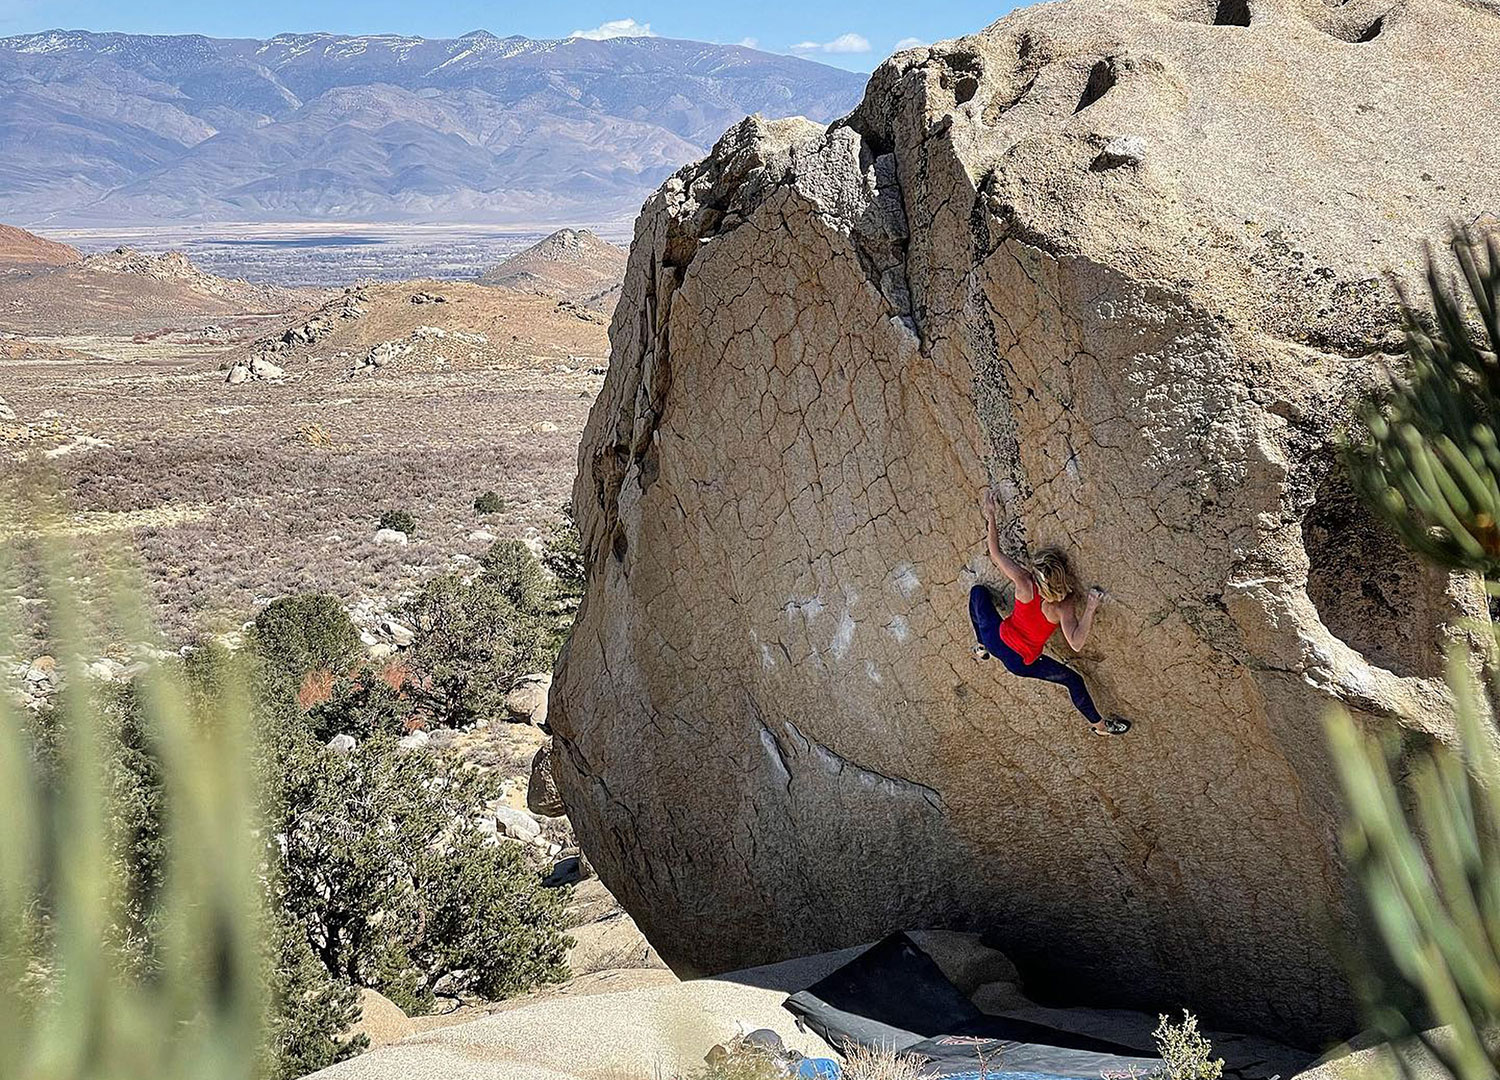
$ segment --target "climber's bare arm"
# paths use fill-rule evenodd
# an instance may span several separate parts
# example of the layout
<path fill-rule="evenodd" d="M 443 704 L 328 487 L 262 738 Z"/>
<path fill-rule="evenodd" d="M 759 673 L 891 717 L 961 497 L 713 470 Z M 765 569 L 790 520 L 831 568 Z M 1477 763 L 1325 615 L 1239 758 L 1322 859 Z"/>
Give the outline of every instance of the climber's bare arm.
<path fill-rule="evenodd" d="M 1029 603 L 1034 595 L 1035 584 L 1030 573 L 1018 563 L 1003 553 L 1000 547 L 998 529 L 996 521 L 997 503 L 993 490 L 987 488 L 984 498 L 984 514 L 986 519 L 988 552 L 993 563 L 1014 585 L 1016 603 Z"/>
<path fill-rule="evenodd" d="M 1059 605 L 1060 627 L 1069 646 L 1076 651 L 1081 650 L 1087 641 L 1097 610 L 1105 595 L 1104 590 L 1098 587 L 1090 589 L 1081 604 L 1076 596 L 1070 598 Z"/>

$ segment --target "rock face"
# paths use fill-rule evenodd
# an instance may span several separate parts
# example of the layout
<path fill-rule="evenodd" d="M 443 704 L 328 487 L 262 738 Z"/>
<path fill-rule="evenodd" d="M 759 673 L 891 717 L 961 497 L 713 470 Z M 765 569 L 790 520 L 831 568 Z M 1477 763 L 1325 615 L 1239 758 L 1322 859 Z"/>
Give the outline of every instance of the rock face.
<path fill-rule="evenodd" d="M 1450 732 L 1439 656 L 1458 619 L 1485 611 L 1472 582 L 1423 569 L 1368 520 L 1342 480 L 1334 440 L 1401 335 L 1383 270 L 1414 274 L 1422 240 L 1500 206 L 1500 142 L 1461 135 L 1500 102 L 1481 66 L 1500 44 L 1494 9 L 1444 1 L 1063 2 L 1018 11 L 978 36 L 897 55 L 874 74 L 864 104 L 834 127 L 749 119 L 646 203 L 612 329 L 612 365 L 584 436 L 575 500 L 590 566 L 588 593 L 551 697 L 556 777 L 585 850 L 667 961 L 680 970 L 721 970 L 870 939 L 904 924 L 986 929 L 1028 975 L 1079 997 L 1153 1009 L 1186 1002 L 1214 1022 L 1310 1041 L 1350 1032 L 1354 1016 L 1336 952 L 1354 907 L 1337 852 L 1338 796 L 1324 750 L 1320 717 L 1336 701 L 1421 739 Z M 988 481 L 1005 497 L 1011 548 L 1063 544 L 1080 579 L 1111 590 L 1083 656 L 1055 650 L 1085 673 L 1105 709 L 1136 721 L 1125 739 L 1094 738 L 1057 688 L 970 662 L 966 593 L 985 565 L 977 490 Z"/>

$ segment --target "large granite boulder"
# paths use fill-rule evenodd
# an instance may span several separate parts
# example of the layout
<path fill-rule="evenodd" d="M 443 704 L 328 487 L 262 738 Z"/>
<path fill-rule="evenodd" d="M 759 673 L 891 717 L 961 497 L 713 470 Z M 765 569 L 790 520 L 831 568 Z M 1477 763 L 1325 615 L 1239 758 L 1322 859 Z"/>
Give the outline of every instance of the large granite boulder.
<path fill-rule="evenodd" d="M 1374 382 L 1402 336 L 1384 271 L 1414 275 L 1424 240 L 1500 208 L 1500 143 L 1482 129 L 1500 105 L 1500 17 L 1493 6 L 1438 0 L 1063 1 L 1020 10 L 977 36 L 897 55 L 877 71 L 857 112 L 826 130 L 803 121 L 747 120 L 649 200 L 637 225 L 607 379 L 584 436 L 575 501 L 591 571 L 586 600 L 551 696 L 557 779 L 589 857 L 664 957 L 680 971 L 718 971 L 875 938 L 906 924 L 980 928 L 1019 962 L 1030 988 L 1048 980 L 1082 998 L 1150 1009 L 1187 1002 L 1213 1023 L 1312 1042 L 1352 1030 L 1353 1012 L 1337 954 L 1355 906 L 1339 860 L 1339 806 L 1320 721 L 1335 702 L 1419 740 L 1450 732 L 1441 650 L 1484 602 L 1472 582 L 1422 568 L 1364 513 L 1342 479 L 1335 446 L 1356 394 Z M 1083 656 L 1059 649 L 1135 732 L 1096 739 L 1057 688 L 970 662 L 966 593 L 985 565 L 977 490 L 989 481 L 1008 502 L 1010 546 L 1065 545 L 1081 578 L 1112 592 Z"/>

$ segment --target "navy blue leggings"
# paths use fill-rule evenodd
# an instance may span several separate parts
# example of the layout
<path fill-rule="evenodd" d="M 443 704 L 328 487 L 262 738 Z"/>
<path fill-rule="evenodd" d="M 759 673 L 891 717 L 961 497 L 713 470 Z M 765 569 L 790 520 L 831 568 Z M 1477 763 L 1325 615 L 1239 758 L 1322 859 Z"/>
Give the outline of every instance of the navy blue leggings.
<path fill-rule="evenodd" d="M 975 584 L 970 593 L 970 615 L 979 643 L 993 656 L 999 659 L 1010 672 L 1016 675 L 1060 684 L 1068 689 L 1074 706 L 1090 723 L 1097 723 L 1102 719 L 1080 674 L 1058 661 L 1044 654 L 1030 665 L 999 636 L 1001 619 L 990 591 L 981 584 Z"/>

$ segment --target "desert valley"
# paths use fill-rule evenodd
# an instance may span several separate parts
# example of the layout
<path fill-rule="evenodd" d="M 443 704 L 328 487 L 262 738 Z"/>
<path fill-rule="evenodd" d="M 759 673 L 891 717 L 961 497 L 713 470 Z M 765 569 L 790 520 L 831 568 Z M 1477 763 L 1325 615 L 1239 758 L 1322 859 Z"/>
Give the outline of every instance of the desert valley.
<path fill-rule="evenodd" d="M 1500 102 L 1482 61 L 1500 45 L 1500 12 L 1490 0 L 1051 0 L 946 42 L 903 37 L 871 72 L 833 66 L 875 48 L 856 32 L 762 47 L 664 38 L 632 18 L 557 36 L 298 32 L 209 35 L 36 29 L 0 39 L 0 816 L 15 826 L 0 854 L 0 1080 L 1362 1080 L 1396 1070 L 1428 1080 L 1500 1077 L 1500 811 L 1495 577 L 1500 574 L 1500 147 L 1467 131 Z"/>

